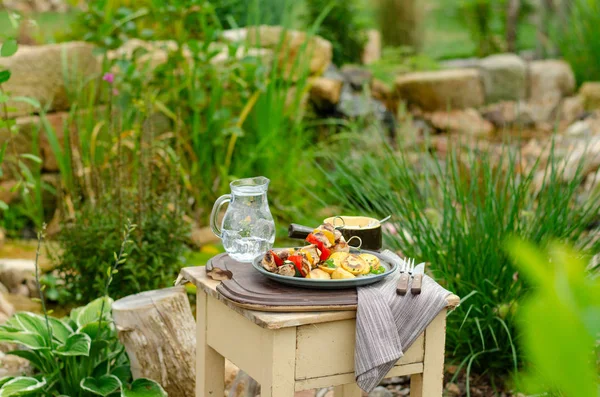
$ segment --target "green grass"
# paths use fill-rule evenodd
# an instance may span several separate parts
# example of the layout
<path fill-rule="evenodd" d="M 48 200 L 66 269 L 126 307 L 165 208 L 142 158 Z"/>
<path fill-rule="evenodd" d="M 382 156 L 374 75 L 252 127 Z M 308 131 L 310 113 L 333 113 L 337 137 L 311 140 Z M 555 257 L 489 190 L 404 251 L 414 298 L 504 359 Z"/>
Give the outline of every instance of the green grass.
<path fill-rule="evenodd" d="M 48 12 L 33 14 L 29 18 L 35 21 L 37 25 L 31 28 L 30 33 L 35 40 L 39 43 L 49 43 L 57 41 L 68 32 L 70 24 L 74 19 L 74 13 L 65 13 Z M 18 30 L 13 27 L 10 21 L 9 15 L 7 11 L 0 11 L 0 38 L 9 37 L 13 37 L 18 34 Z"/>
<path fill-rule="evenodd" d="M 461 369 L 491 376 L 515 372 L 521 362 L 519 354 L 519 338 L 515 330 L 515 317 L 522 297 L 527 296 L 529 286 L 516 272 L 504 249 L 505 239 L 514 235 L 543 245 L 554 239 L 567 241 L 583 249 L 586 254 L 600 251 L 600 242 L 593 242 L 589 228 L 597 217 L 598 199 L 592 199 L 580 206 L 576 201 L 582 178 L 579 174 L 563 183 L 563 170 L 550 161 L 548 166 L 521 173 L 516 171 L 520 153 L 507 147 L 497 157 L 480 150 L 459 150 L 459 144 L 451 144 L 448 157 L 439 159 L 424 148 L 415 153 L 395 152 L 383 144 L 370 149 L 359 136 L 352 138 L 355 150 L 336 150 L 324 172 L 332 186 L 327 203 L 334 203 L 350 214 L 368 214 L 380 218 L 392 214 L 391 223 L 398 233 L 386 235 L 385 244 L 417 260 L 431 262 L 429 268 L 435 278 L 447 288 L 462 298 L 461 306 L 448 317 L 447 351 Z M 541 184 L 537 184 L 537 170 L 544 174 Z"/>
<path fill-rule="evenodd" d="M 469 33 L 469 30 L 462 19 L 457 8 L 459 3 L 455 0 L 428 0 L 426 7 L 425 22 L 424 20 L 426 34 L 423 52 L 431 58 L 442 60 L 442 59 L 463 58 L 475 56 L 476 50 L 476 46 Z M 525 21 L 519 25 L 517 47 L 519 50 L 535 48 L 536 42 L 536 31 L 535 26 L 528 21 Z"/>

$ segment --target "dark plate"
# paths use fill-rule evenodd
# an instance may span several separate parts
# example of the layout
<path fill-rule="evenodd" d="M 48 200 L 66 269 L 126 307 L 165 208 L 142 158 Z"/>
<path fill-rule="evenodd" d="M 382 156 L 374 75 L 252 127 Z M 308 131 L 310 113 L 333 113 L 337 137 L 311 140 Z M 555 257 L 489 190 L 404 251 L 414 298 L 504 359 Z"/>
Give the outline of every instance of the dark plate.
<path fill-rule="evenodd" d="M 376 275 L 368 275 L 357 277 L 352 279 L 330 280 L 309 279 L 297 277 L 289 277 L 269 272 L 262 267 L 261 262 L 264 256 L 263 254 L 253 260 L 252 264 L 254 268 L 268 278 L 283 284 L 304 288 L 319 289 L 337 289 L 352 288 L 372 284 L 380 281 L 392 273 L 397 269 L 398 264 L 394 262 L 390 262 L 389 258 L 385 258 L 378 252 L 367 250 L 361 250 L 360 253 L 367 253 L 377 256 L 380 260 L 381 265 L 387 269 L 384 273 Z M 351 250 L 351 253 L 359 253 L 357 250 Z"/>

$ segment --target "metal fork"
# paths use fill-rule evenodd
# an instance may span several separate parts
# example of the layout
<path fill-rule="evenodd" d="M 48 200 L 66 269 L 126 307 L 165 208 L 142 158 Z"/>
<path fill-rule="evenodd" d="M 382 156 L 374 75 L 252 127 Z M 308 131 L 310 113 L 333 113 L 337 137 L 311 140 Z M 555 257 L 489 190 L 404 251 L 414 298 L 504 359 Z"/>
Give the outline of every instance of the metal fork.
<path fill-rule="evenodd" d="M 404 295 L 407 293 L 409 280 L 412 276 L 412 272 L 415 266 L 415 259 L 403 259 L 401 264 L 400 273 L 400 278 L 399 278 L 396 291 L 398 295 Z"/>

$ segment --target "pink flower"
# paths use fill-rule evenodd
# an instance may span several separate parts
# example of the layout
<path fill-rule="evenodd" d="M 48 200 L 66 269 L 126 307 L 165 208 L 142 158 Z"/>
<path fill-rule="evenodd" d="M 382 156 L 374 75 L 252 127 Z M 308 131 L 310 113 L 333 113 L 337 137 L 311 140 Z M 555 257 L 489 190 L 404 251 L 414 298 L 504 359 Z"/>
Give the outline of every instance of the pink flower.
<path fill-rule="evenodd" d="M 105 73 L 102 79 L 110 84 L 111 84 L 115 81 L 114 80 L 115 77 L 113 73 Z"/>
<path fill-rule="evenodd" d="M 119 94 L 119 91 L 115 88 L 113 88 L 112 92 L 113 96 L 114 94 L 115 96 Z"/>

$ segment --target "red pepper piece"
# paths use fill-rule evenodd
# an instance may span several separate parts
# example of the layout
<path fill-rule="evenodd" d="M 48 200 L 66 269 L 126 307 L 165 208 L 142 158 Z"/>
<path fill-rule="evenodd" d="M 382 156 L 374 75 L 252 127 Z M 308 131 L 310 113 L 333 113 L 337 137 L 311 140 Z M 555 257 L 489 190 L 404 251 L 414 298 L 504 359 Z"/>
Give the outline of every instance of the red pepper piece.
<path fill-rule="evenodd" d="M 289 261 L 293 262 L 297 270 L 298 270 L 302 277 L 303 277 L 307 276 L 302 267 L 302 265 L 303 257 L 300 255 L 292 255 L 288 257 Z"/>
<path fill-rule="evenodd" d="M 327 248 L 321 243 L 321 245 L 322 246 L 318 247 L 321 252 L 320 256 L 320 260 L 323 261 L 327 260 L 331 255 L 331 251 Z"/>
<path fill-rule="evenodd" d="M 318 248 L 322 244 L 322 242 L 315 237 L 312 233 L 311 233 L 307 236 L 306 241 L 311 244 L 317 245 Z"/>
<path fill-rule="evenodd" d="M 327 260 L 330 256 L 331 255 L 331 251 L 323 245 L 325 244 L 317 238 L 312 234 L 312 233 L 307 236 L 306 241 L 312 244 L 316 245 L 320 252 L 320 260 L 323 261 Z"/>
<path fill-rule="evenodd" d="M 272 250 L 269 251 L 273 258 L 277 267 L 279 267 L 283 265 L 283 260 Z"/>

